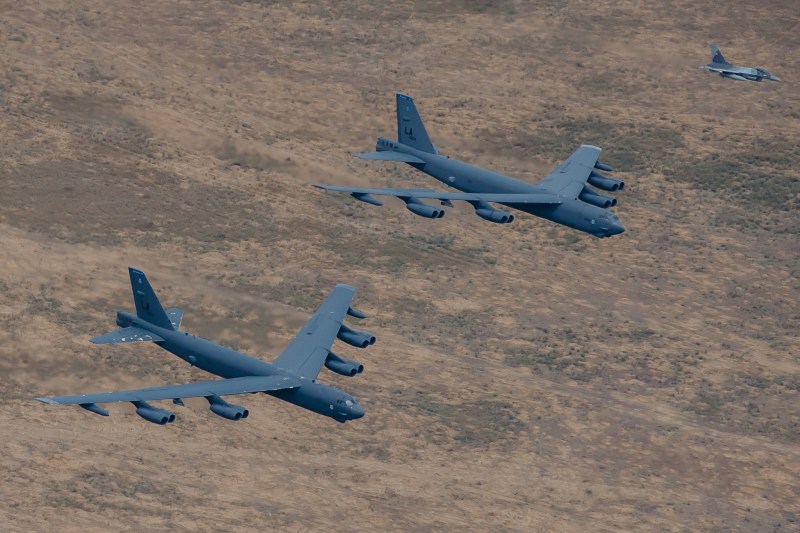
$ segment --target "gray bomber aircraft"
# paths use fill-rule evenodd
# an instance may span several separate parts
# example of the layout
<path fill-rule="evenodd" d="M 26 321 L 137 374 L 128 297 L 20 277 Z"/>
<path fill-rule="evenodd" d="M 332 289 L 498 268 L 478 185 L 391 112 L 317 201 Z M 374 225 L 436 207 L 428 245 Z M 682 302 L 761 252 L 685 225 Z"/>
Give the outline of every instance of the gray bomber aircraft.
<path fill-rule="evenodd" d="M 393 196 L 400 198 L 412 213 L 426 218 L 442 218 L 445 210 L 425 203 L 423 199 L 438 200 L 442 206 L 452 207 L 452 200 L 466 201 L 474 207 L 476 215 L 486 220 L 497 223 L 511 223 L 515 216 L 507 211 L 495 209 L 490 203 L 496 203 L 535 215 L 602 238 L 619 234 L 625 231 L 617 216 L 607 209 L 617 204 L 615 198 L 597 193 L 590 185 L 606 191 L 616 191 L 624 188 L 624 181 L 602 175 L 597 170 L 612 171 L 611 167 L 597 161 L 602 150 L 596 146 L 582 145 L 572 155 L 535 185 L 493 172 L 441 155 L 430 139 L 411 97 L 398 93 L 396 97 L 398 141 L 378 137 L 376 152 L 356 154 L 360 159 L 403 162 L 462 192 L 443 192 L 427 189 L 406 189 L 394 188 L 382 189 L 316 185 L 323 190 L 347 192 L 360 201 L 379 206 L 384 204 L 371 195 Z"/>
<path fill-rule="evenodd" d="M 713 42 L 709 46 L 712 56 L 711 63 L 702 66 L 699 68 L 712 72 L 717 73 L 722 77 L 742 81 L 756 81 L 760 82 L 764 80 L 781 81 L 779 78 L 771 74 L 766 70 L 762 68 L 744 67 L 734 65 L 727 62 L 721 53 L 720 49 Z"/>
<path fill-rule="evenodd" d="M 250 412 L 244 407 L 227 403 L 221 396 L 264 393 L 341 422 L 361 418 L 365 412 L 353 396 L 318 382 L 316 378 L 322 366 L 338 374 L 350 377 L 363 372 L 363 365 L 337 356 L 330 349 L 336 338 L 356 347 L 365 348 L 375 343 L 374 335 L 352 329 L 343 323 L 346 314 L 360 319 L 366 316 L 350 306 L 355 290 L 352 286 L 338 284 L 274 362 L 270 364 L 179 330 L 184 311 L 174 308 L 164 310 L 143 272 L 129 267 L 129 272 L 137 315 L 117 310 L 117 323 L 122 329 L 90 339 L 95 344 L 152 342 L 194 366 L 223 378 L 209 381 L 115 392 L 35 399 L 47 404 L 56 405 L 76 404 L 91 412 L 104 416 L 110 413 L 96 404 L 114 402 L 131 402 L 136 408 L 136 413 L 147 421 L 162 425 L 175 421 L 174 413 L 146 403 L 153 400 L 172 400 L 174 404 L 183 406 L 183 398 L 201 397 L 206 398 L 213 413 L 230 420 L 246 418 Z"/>

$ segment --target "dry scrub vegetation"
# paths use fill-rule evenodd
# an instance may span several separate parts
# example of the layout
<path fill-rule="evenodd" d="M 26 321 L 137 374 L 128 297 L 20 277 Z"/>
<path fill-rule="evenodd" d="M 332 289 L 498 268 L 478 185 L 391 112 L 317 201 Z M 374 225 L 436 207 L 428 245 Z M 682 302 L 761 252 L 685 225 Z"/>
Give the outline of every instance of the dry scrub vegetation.
<path fill-rule="evenodd" d="M 41 4 L 0 1 L 0 366 L 1 527 L 4 531 L 215 530 L 695 530 L 788 531 L 800 528 L 800 340 L 800 240 L 800 121 L 796 2 L 549 2 L 139 2 L 58 0 Z M 366 418 L 343 426 L 265 396 L 243 399 L 253 416 L 236 425 L 211 415 L 202 401 L 189 401 L 171 427 L 156 427 L 135 416 L 129 405 L 111 405 L 112 418 L 34 403 L 32 397 L 200 380 L 204 375 L 152 346 L 93 346 L 86 339 L 113 328 L 113 310 L 131 308 L 125 269 L 129 264 L 146 270 L 165 304 L 186 308 L 184 329 L 271 360 L 336 282 L 351 283 L 379 344 L 366 351 L 335 349 L 366 364 L 366 372 L 351 381 L 323 371 L 320 379 L 354 393 L 366 407 Z M 582 143 L 598 144 L 627 186 L 616 209 L 628 232 L 602 241 L 521 214 L 510 226 L 491 225 L 457 205 L 439 222 L 414 217 L 395 201 L 380 209 L 311 188 L 314 183 L 431 187 L 433 183 L 409 168 L 353 159 L 351 153 L 370 150 L 378 134 L 394 134 L 394 91 L 413 94 L 434 140 L 445 153 L 534 182 Z M 732 61 L 766 66 L 786 83 L 736 83 L 699 72 L 712 39 Z"/>

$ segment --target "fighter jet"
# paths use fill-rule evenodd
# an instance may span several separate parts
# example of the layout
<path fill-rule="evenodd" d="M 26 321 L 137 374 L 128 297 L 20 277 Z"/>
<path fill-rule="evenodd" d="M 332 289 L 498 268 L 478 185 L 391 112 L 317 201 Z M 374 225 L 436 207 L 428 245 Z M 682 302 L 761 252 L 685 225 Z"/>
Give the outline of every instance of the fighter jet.
<path fill-rule="evenodd" d="M 425 199 L 438 200 L 442 206 L 453 207 L 452 200 L 466 201 L 474 207 L 476 215 L 488 221 L 503 224 L 512 222 L 515 217 L 512 213 L 494 208 L 490 203 L 495 203 L 529 213 L 601 238 L 619 234 L 625 231 L 617 216 L 607 209 L 617 204 L 615 198 L 597 193 L 590 185 L 606 191 L 618 191 L 624 188 L 624 181 L 602 175 L 598 170 L 612 171 L 611 167 L 599 162 L 600 148 L 589 145 L 580 146 L 572 155 L 535 185 L 474 166 L 442 155 L 432 143 L 411 97 L 398 93 L 396 97 L 398 141 L 378 136 L 376 152 L 355 154 L 359 159 L 403 162 L 462 192 L 443 192 L 427 189 L 410 189 L 390 188 L 386 189 L 315 185 L 322 189 L 349 193 L 358 200 L 379 206 L 384 204 L 372 195 L 392 196 L 400 198 L 412 213 L 426 218 L 442 218 L 444 210 L 421 201 Z"/>
<path fill-rule="evenodd" d="M 89 411 L 106 417 L 110 413 L 97 404 L 113 402 L 131 402 L 136 408 L 136 413 L 147 421 L 162 425 L 174 422 L 175 416 L 173 412 L 148 404 L 154 400 L 172 400 L 174 404 L 183 406 L 183 398 L 204 397 L 213 413 L 229 420 L 248 418 L 249 411 L 244 407 L 227 403 L 221 396 L 265 393 L 342 423 L 363 417 L 365 411 L 353 396 L 316 381 L 322 366 L 340 375 L 351 377 L 364 371 L 363 364 L 337 356 L 330 349 L 336 338 L 354 347 L 365 348 L 377 341 L 372 334 L 355 330 L 344 324 L 345 315 L 365 319 L 365 314 L 350 307 L 356 289 L 339 283 L 274 362 L 270 364 L 179 330 L 184 311 L 174 308 L 164 310 L 143 271 L 128 268 L 137 314 L 117 310 L 116 324 L 123 328 L 91 339 L 94 344 L 152 342 L 194 366 L 222 378 L 217 380 L 106 393 L 42 398 L 35 398 L 45 404 L 58 405 L 76 404 Z"/>
<path fill-rule="evenodd" d="M 756 81 L 760 82 L 765 79 L 773 81 L 781 81 L 779 78 L 771 74 L 766 70 L 762 68 L 742 67 L 730 64 L 725 59 L 721 53 L 720 49 L 712 42 L 709 46 L 712 56 L 711 63 L 700 67 L 708 71 L 717 73 L 722 77 L 742 81 Z"/>

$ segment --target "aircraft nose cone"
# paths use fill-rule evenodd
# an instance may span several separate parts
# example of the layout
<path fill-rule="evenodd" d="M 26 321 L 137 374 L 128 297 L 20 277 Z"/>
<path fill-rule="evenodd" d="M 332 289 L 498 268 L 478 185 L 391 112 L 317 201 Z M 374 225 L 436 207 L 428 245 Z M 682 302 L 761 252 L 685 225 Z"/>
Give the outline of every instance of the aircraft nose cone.
<path fill-rule="evenodd" d="M 358 419 L 363 417 L 365 413 L 363 408 L 359 405 L 354 405 L 351 407 L 351 411 L 350 418 L 353 419 Z"/>
<path fill-rule="evenodd" d="M 624 226 L 620 224 L 613 224 L 608 230 L 608 236 L 611 236 L 620 234 L 624 232 L 625 230 Z"/>

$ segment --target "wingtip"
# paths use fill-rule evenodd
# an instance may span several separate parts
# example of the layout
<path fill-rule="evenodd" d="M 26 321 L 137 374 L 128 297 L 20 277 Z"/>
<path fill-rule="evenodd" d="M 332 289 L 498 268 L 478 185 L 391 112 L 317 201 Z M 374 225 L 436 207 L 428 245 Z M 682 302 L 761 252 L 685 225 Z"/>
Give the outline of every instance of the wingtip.
<path fill-rule="evenodd" d="M 342 283 L 338 283 L 335 287 L 335 288 L 339 288 L 349 290 L 353 292 L 357 291 L 356 290 L 353 286 L 346 284 Z"/>
<path fill-rule="evenodd" d="M 53 399 L 45 397 L 38 397 L 34 399 L 45 404 L 52 405 L 60 405 L 58 402 L 53 400 Z"/>
<path fill-rule="evenodd" d="M 598 151 L 602 151 L 602 148 L 599 147 L 594 145 L 587 144 L 583 144 L 582 147 L 582 148 L 586 148 L 593 149 Z"/>

